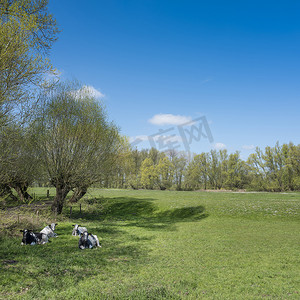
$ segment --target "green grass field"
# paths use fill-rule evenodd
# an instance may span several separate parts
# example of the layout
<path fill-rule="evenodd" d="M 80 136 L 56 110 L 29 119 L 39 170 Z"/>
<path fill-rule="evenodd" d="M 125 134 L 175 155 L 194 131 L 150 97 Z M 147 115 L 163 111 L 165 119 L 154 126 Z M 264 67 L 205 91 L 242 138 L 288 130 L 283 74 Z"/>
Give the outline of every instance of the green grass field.
<path fill-rule="evenodd" d="M 79 204 L 73 208 L 72 219 L 69 221 L 69 207 L 64 208 L 64 216 L 57 218 L 57 232 L 59 236 L 46 245 L 30 246 L 20 246 L 21 238 L 19 231 L 23 220 L 10 226 L 15 232 L 14 236 L 1 235 L 0 246 L 0 299 L 300 299 L 300 193 L 237 193 L 153 191 L 109 190 L 99 190 L 93 189 L 82 202 L 82 215 L 79 214 Z M 76 223 L 86 226 L 91 232 L 101 237 L 102 248 L 82 250 L 78 250 L 78 237 L 71 237 L 72 225 Z M 39 224 L 52 219 L 40 209 Z M 37 197 L 45 195 L 45 189 L 35 189 Z M 4 221 L 6 216 L 3 212 L 0 216 Z M 10 214 L 9 219 L 17 216 Z"/>

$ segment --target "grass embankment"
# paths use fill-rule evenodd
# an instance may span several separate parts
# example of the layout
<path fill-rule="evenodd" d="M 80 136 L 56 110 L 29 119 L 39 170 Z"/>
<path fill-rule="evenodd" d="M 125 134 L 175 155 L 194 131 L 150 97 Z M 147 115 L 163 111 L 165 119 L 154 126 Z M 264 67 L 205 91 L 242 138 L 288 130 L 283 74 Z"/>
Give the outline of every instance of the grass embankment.
<path fill-rule="evenodd" d="M 73 207 L 72 220 L 68 220 L 69 208 L 66 208 L 57 228 L 58 238 L 52 238 L 52 243 L 38 246 L 20 246 L 21 238 L 2 236 L 0 246 L 0 297 L 7 299 L 172 299 L 300 299 L 299 261 L 300 193 L 228 193 L 102 190 L 95 190 L 90 191 L 87 199 L 82 202 L 82 215 L 79 214 L 79 206 Z M 71 237 L 72 226 L 75 222 L 85 226 L 92 232 L 102 238 L 102 249 L 78 250 L 78 237 Z M 42 196 L 46 191 L 37 188 L 36 194 Z M 16 235 L 20 228 L 15 225 Z M 43 220 L 42 213 L 38 222 Z"/>

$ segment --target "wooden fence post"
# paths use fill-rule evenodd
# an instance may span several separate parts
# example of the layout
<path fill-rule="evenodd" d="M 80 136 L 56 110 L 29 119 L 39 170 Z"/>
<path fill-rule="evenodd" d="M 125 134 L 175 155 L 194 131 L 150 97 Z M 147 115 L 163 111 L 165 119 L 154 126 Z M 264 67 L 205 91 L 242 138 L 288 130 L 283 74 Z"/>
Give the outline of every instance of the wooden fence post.
<path fill-rule="evenodd" d="M 72 205 L 70 208 L 70 218 L 71 220 L 72 212 Z"/>
<path fill-rule="evenodd" d="M 49 198 L 50 194 L 49 188 L 47 191 L 47 198 Z"/>

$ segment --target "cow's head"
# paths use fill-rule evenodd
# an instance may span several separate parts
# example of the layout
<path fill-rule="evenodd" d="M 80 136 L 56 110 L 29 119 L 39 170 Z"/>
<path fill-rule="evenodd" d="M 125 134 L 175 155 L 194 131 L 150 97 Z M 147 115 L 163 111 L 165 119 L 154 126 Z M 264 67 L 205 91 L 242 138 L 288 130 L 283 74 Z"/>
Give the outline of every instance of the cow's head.
<path fill-rule="evenodd" d="M 80 226 L 82 225 L 74 224 L 76 225 L 71 225 L 75 228 L 73 230 L 77 231 L 79 226 Z"/>
<path fill-rule="evenodd" d="M 81 237 L 84 242 L 86 242 L 88 239 L 88 235 L 91 235 L 86 231 L 83 232 Z"/>
<path fill-rule="evenodd" d="M 54 231 L 56 226 L 59 224 L 56 223 L 50 223 L 52 224 L 47 226 L 49 226 L 49 229 L 50 227 L 52 231 Z"/>
<path fill-rule="evenodd" d="M 81 236 L 79 242 L 79 247 L 80 249 L 84 249 L 89 247 L 88 242 L 89 244 L 88 239 L 89 233 L 86 231 L 84 231 Z"/>
<path fill-rule="evenodd" d="M 33 230 L 23 229 L 25 230 L 20 230 L 20 232 L 23 232 L 23 236 L 22 240 L 21 245 L 31 244 L 35 244 L 36 242 L 36 238 L 33 232 L 31 231 Z"/>

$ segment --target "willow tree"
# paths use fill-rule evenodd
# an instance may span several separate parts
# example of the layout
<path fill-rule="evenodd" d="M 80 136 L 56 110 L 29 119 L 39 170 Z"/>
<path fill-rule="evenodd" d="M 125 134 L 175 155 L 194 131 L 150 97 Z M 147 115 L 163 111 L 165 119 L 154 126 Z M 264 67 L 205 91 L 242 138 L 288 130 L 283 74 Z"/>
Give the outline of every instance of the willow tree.
<path fill-rule="evenodd" d="M 9 192 L 11 197 L 10 188 L 7 184 L 13 185 L 18 189 L 19 184 L 23 182 L 23 186 L 27 185 L 23 177 L 25 169 L 27 177 L 33 164 L 29 162 L 27 149 L 23 134 L 19 134 L 22 130 L 17 123 L 24 123 L 24 117 L 30 113 L 35 97 L 34 90 L 45 85 L 45 74 L 54 73 L 54 70 L 47 58 L 49 51 L 57 37 L 58 31 L 55 19 L 47 10 L 48 1 L 44 0 L 0 0 L 0 179 L 1 185 L 0 189 L 5 193 Z M 24 160 L 23 154 L 28 157 Z M 26 162 L 31 168 L 26 167 Z"/>
<path fill-rule="evenodd" d="M 5 130 L 0 130 L 0 152 L 2 153 L 1 157 L 5 159 L 3 161 L 0 165 L 0 181 L 5 191 L 9 194 L 10 198 L 14 198 L 11 190 L 15 190 L 19 199 L 23 202 L 29 202 L 32 198 L 27 190 L 34 180 L 41 177 L 40 169 L 32 142 L 33 137 L 30 133 L 27 128 L 22 127 L 15 124 L 10 124 L 6 126 Z M 10 151 L 5 150 L 10 148 Z"/>
<path fill-rule="evenodd" d="M 36 134 L 36 147 L 41 163 L 47 173 L 51 183 L 56 189 L 56 195 L 52 206 L 52 210 L 60 214 L 62 211 L 65 200 L 68 193 L 73 189 L 77 194 L 77 198 L 83 195 L 89 186 L 94 183 L 101 181 L 105 172 L 109 172 L 111 166 L 114 162 L 114 155 L 118 155 L 120 137 L 116 126 L 112 123 L 108 121 L 104 108 L 90 92 L 90 90 L 84 87 L 78 87 L 78 84 L 72 83 L 62 83 L 57 85 L 52 89 L 45 92 L 43 96 L 40 108 L 33 124 L 33 128 Z"/>

